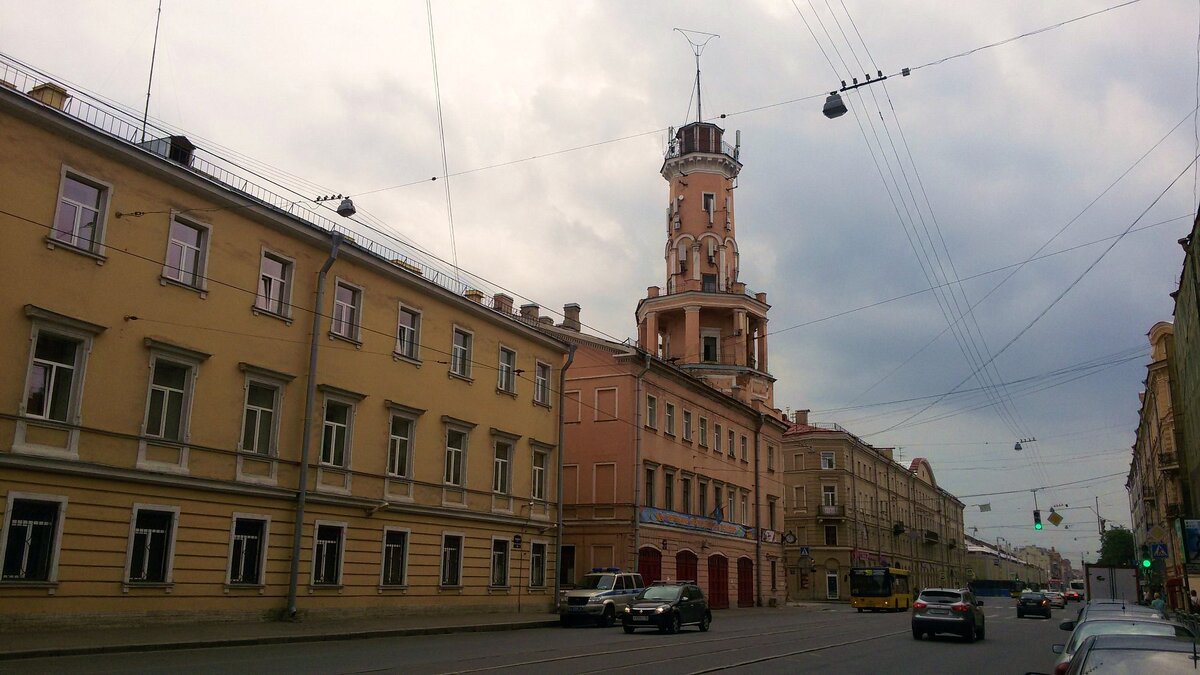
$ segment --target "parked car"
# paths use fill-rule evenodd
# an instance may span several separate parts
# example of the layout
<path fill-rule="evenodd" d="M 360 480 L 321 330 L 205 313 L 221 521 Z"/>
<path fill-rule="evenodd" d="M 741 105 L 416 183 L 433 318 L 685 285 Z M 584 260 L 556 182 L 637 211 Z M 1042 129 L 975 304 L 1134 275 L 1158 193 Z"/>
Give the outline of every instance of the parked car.
<path fill-rule="evenodd" d="M 1060 655 L 1056 663 L 1055 675 L 1062 675 L 1067 672 L 1073 656 L 1085 639 L 1097 635 L 1141 635 L 1194 637 L 1192 631 L 1181 623 L 1142 616 L 1117 616 L 1105 614 L 1097 614 L 1094 618 L 1078 623 L 1067 642 L 1063 644 L 1056 644 L 1052 646 L 1053 651 Z"/>
<path fill-rule="evenodd" d="M 982 609 L 983 601 L 977 599 L 969 589 L 932 588 L 923 590 L 912 606 L 912 632 L 914 639 L 919 640 L 926 634 L 932 637 L 939 633 L 952 633 L 960 635 L 968 642 L 985 638 L 985 617 Z"/>
<path fill-rule="evenodd" d="M 1044 593 L 1051 607 L 1064 608 L 1066 607 L 1066 601 L 1064 596 L 1062 593 L 1055 591 L 1048 591 Z"/>
<path fill-rule="evenodd" d="M 559 600 L 560 625 L 567 625 L 574 619 L 580 618 L 593 621 L 602 626 L 612 626 L 626 606 L 644 587 L 642 575 L 633 573 L 623 573 L 617 568 L 594 568 L 591 573 L 585 575 L 579 586 L 571 590 L 562 590 Z"/>
<path fill-rule="evenodd" d="M 1157 636 L 1097 635 L 1086 639 L 1075 654 L 1067 671 L 1068 675 L 1078 675 L 1085 673 L 1092 675 L 1108 675 L 1134 673 L 1193 673 L 1197 669 L 1194 654 L 1195 647 L 1192 639 L 1186 638 Z"/>
<path fill-rule="evenodd" d="M 1163 619 L 1167 618 L 1164 613 L 1151 607 L 1130 602 L 1119 599 L 1095 599 L 1088 602 L 1079 609 L 1075 623 L 1083 621 L 1090 617 L 1101 615 L 1133 615 Z M 1065 630 L 1073 630 L 1074 626 L 1068 626 L 1064 623 L 1059 626 Z"/>
<path fill-rule="evenodd" d="M 1037 615 L 1042 616 L 1047 619 L 1051 619 L 1051 609 L 1048 598 L 1041 592 L 1028 591 L 1022 593 L 1017 600 L 1017 617 L 1022 618 L 1027 615 Z"/>
<path fill-rule="evenodd" d="M 703 632 L 708 630 L 712 620 L 711 609 L 700 588 L 693 582 L 657 582 L 644 590 L 623 609 L 621 620 L 624 632 L 630 634 L 640 627 L 655 627 L 661 632 L 678 633 L 684 625 L 695 625 Z"/>

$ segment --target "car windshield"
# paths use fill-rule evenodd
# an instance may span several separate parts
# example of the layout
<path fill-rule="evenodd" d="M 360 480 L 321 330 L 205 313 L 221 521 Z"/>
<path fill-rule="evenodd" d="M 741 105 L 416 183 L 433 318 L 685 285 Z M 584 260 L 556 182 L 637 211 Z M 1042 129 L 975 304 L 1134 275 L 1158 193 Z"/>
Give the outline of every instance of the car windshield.
<path fill-rule="evenodd" d="M 1155 623 L 1132 621 L 1120 621 L 1098 620 L 1096 621 L 1085 621 L 1077 626 L 1066 649 L 1066 653 L 1074 653 L 1083 640 L 1091 636 L 1105 634 L 1140 635 L 1150 635 L 1192 637 L 1185 627 L 1164 623 Z"/>
<path fill-rule="evenodd" d="M 923 591 L 920 595 L 920 599 L 930 602 L 941 603 L 955 603 L 961 601 L 961 593 L 950 591 Z"/>
<path fill-rule="evenodd" d="M 679 598 L 681 592 L 681 588 L 676 586 L 656 586 L 645 589 L 639 598 L 643 600 L 660 601 L 673 601 Z"/>
<path fill-rule="evenodd" d="M 615 575 L 594 575 L 590 574 L 584 576 L 579 588 L 584 589 L 591 589 L 608 590 L 613 588 L 615 581 Z"/>
<path fill-rule="evenodd" d="M 1096 649 L 1089 653 L 1081 671 L 1086 673 L 1100 675 L 1140 675 L 1146 673 L 1175 673 L 1194 672 L 1195 668 L 1190 652 L 1154 651 L 1143 649 Z"/>
<path fill-rule="evenodd" d="M 1034 592 L 1027 592 L 1020 595 L 1021 599 L 1030 599 L 1039 600 L 1044 597 L 1042 593 Z"/>

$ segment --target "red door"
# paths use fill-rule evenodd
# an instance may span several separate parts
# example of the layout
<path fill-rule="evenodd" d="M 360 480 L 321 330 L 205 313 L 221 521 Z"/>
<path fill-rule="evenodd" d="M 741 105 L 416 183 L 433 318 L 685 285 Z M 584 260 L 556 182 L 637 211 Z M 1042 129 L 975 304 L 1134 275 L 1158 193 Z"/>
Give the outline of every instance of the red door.
<path fill-rule="evenodd" d="M 726 558 L 719 555 L 711 555 L 708 560 L 708 590 L 710 607 L 714 609 L 723 609 L 729 607 L 728 579 L 728 567 Z"/>
<path fill-rule="evenodd" d="M 738 607 L 752 607 L 754 604 L 754 595 L 753 562 L 748 558 L 739 558 L 737 565 L 738 597 Z"/>
<path fill-rule="evenodd" d="M 698 558 L 694 553 L 685 550 L 676 554 L 676 581 L 698 581 Z"/>
<path fill-rule="evenodd" d="M 648 547 L 644 547 L 639 551 L 638 560 L 638 572 L 641 574 L 644 584 L 648 586 L 654 582 L 661 579 L 662 560 L 661 554 L 658 550 Z"/>

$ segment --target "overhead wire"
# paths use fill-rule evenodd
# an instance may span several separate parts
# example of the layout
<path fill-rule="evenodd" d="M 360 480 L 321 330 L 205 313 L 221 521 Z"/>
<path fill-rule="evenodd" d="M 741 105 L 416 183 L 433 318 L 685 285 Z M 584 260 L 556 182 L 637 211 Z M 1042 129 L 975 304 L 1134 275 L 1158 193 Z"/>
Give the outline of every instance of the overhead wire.
<path fill-rule="evenodd" d="M 438 72 L 434 22 L 432 10 L 431 0 L 426 0 L 426 5 L 433 80 L 438 128 L 444 190 L 452 258 L 456 281 L 458 267 L 457 248 L 454 227 L 453 207 L 451 194 L 446 146 L 446 139 L 440 88 L 440 80 Z"/>

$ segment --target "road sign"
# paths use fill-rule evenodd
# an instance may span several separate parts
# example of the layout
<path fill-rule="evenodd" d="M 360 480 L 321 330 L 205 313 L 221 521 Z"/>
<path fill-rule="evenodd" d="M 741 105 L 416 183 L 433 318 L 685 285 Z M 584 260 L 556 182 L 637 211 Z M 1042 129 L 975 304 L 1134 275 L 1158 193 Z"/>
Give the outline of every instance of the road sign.
<path fill-rule="evenodd" d="M 1053 525 L 1057 527 L 1062 523 L 1063 517 L 1059 514 L 1057 512 L 1051 511 L 1047 518 L 1048 521 Z"/>
<path fill-rule="evenodd" d="M 810 548 L 806 546 L 799 547 L 799 555 L 802 557 L 810 557 L 811 553 Z"/>
<path fill-rule="evenodd" d="M 1150 530 L 1148 538 L 1151 542 L 1163 542 L 1166 538 L 1166 532 L 1161 525 L 1156 525 Z"/>
<path fill-rule="evenodd" d="M 1150 544 L 1152 557 L 1156 559 L 1166 559 L 1168 556 L 1168 549 L 1166 544 L 1161 542 Z"/>

